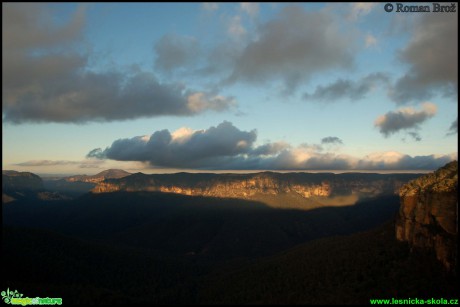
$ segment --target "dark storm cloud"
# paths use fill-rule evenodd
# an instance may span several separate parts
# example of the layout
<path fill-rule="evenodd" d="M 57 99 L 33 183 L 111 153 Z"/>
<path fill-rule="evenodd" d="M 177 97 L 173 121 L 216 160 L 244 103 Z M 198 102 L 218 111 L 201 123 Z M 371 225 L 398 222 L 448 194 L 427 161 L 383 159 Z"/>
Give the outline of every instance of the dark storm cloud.
<path fill-rule="evenodd" d="M 401 130 L 417 128 L 419 127 L 419 125 L 436 114 L 437 110 L 436 104 L 428 103 L 424 103 L 422 106 L 422 110 L 418 111 L 411 107 L 405 108 L 400 109 L 396 111 L 391 111 L 383 115 L 378 117 L 375 121 L 375 126 L 379 128 L 380 132 L 386 137 L 387 137 Z"/>
<path fill-rule="evenodd" d="M 129 139 L 121 139 L 117 140 L 109 147 L 103 151 L 96 149 L 91 151 L 88 155 L 90 157 L 104 157 L 110 159 L 122 161 L 140 161 L 149 162 L 153 165 L 168 167 L 183 167 L 187 168 L 196 167 L 205 167 L 218 158 L 222 158 L 235 156 L 248 152 L 256 139 L 256 131 L 254 130 L 247 132 L 239 130 L 229 122 L 224 121 L 216 127 L 212 127 L 206 130 L 196 131 L 187 131 L 180 133 L 175 132 L 171 134 L 168 130 L 157 131 L 149 137 L 136 137 Z"/>
<path fill-rule="evenodd" d="M 331 13 L 324 11 L 309 12 L 298 6 L 289 6 L 282 10 L 276 18 L 260 26 L 257 35 L 258 39 L 251 42 L 247 45 L 236 60 L 235 67 L 227 82 L 234 82 L 239 81 L 259 84 L 274 80 L 282 82 L 286 92 L 294 91 L 298 85 L 316 73 L 339 68 L 350 68 L 353 63 L 353 50 L 354 36 L 341 30 L 341 26 Z"/>
<path fill-rule="evenodd" d="M 458 90 L 458 13 L 431 13 L 429 14 L 422 14 L 413 27 L 413 31 L 412 38 L 407 46 L 400 52 L 399 56 L 400 60 L 410 65 L 408 72 L 397 81 L 390 94 L 393 100 L 401 104 L 409 102 L 413 100 L 424 100 L 430 98 L 433 94 L 438 93 L 445 96 L 456 97 Z"/>
<path fill-rule="evenodd" d="M 321 143 L 324 144 L 343 144 L 343 142 L 340 138 L 336 137 L 335 137 L 329 136 L 331 137 L 326 137 L 321 140 Z"/>
<path fill-rule="evenodd" d="M 378 170 L 401 169 L 435 169 L 456 158 L 456 154 L 441 156 L 424 156 L 414 157 L 394 152 L 375 153 L 360 159 L 335 152 L 325 152 L 319 144 L 302 144 L 296 147 L 283 142 L 270 143 L 255 147 L 257 135 L 255 130 L 249 131 L 241 131 L 230 123 L 225 121 L 217 126 L 204 130 L 194 131 L 187 128 L 182 128 L 172 133 L 167 130 L 156 131 L 151 135 L 117 140 L 104 150 L 97 148 L 88 153 L 87 158 L 109 159 L 121 161 L 128 161 L 147 162 L 152 167 L 160 167 L 217 170 L 341 170 L 355 169 Z M 334 137 L 330 137 L 331 140 L 337 141 Z"/>
<path fill-rule="evenodd" d="M 166 72 L 171 72 L 177 69 L 193 64 L 200 52 L 199 42 L 194 37 L 181 36 L 174 34 L 168 34 L 163 36 L 160 40 L 155 43 L 154 49 L 157 56 L 155 63 L 155 67 L 160 70 Z"/>
<path fill-rule="evenodd" d="M 50 13 L 45 5 L 7 3 L 3 5 L 3 72 L 3 112 L 5 121 L 16 123 L 29 122 L 79 122 L 120 120 L 167 115 L 176 115 L 181 116 L 192 115 L 210 110 L 221 111 L 236 105 L 233 99 L 192 90 L 179 85 L 162 83 L 151 73 L 139 71 L 124 71 L 94 72 L 87 69 L 89 55 L 76 52 L 82 44 L 82 32 L 84 24 L 84 8 L 80 7 L 68 23 L 62 26 L 51 23 Z"/>
<path fill-rule="evenodd" d="M 92 150 L 86 155 L 86 158 L 93 158 L 100 159 L 104 159 L 104 155 L 102 149 L 100 148 L 96 148 Z"/>
<path fill-rule="evenodd" d="M 378 86 L 388 86 L 389 78 L 386 74 L 380 73 L 373 73 L 375 74 L 370 74 L 360 80 L 356 81 L 340 79 L 333 83 L 326 86 L 318 86 L 313 94 L 306 93 L 303 95 L 303 99 L 308 100 L 316 100 L 326 102 L 331 102 L 343 98 L 353 100 L 359 100 L 365 98 L 368 93 Z"/>

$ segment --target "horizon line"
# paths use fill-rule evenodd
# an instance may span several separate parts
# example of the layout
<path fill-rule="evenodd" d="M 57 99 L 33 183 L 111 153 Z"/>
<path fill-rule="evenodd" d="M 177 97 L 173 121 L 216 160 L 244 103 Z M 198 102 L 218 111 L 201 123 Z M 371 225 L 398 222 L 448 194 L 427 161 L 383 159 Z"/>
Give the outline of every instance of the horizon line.
<path fill-rule="evenodd" d="M 436 171 L 436 169 L 431 170 L 419 169 L 411 170 L 413 169 L 403 170 L 399 169 L 385 170 L 360 170 L 353 169 L 347 170 L 187 170 L 176 170 L 178 169 L 156 171 L 154 170 L 149 171 L 130 169 L 125 170 L 123 169 L 116 169 L 118 170 L 122 170 L 132 174 L 141 173 L 148 175 L 159 174 L 157 175 L 166 174 L 189 173 L 201 173 L 224 174 L 245 174 L 269 172 L 278 173 L 331 173 L 335 174 L 352 173 L 363 173 L 386 174 L 424 174 Z M 29 172 L 37 175 L 41 177 L 60 177 L 81 176 L 83 175 L 92 176 L 109 169 L 104 169 L 98 172 L 89 174 L 81 173 L 50 173 L 26 171 L 17 171 L 20 172 Z M 1 170 L 4 171 L 11 171 L 9 170 Z"/>

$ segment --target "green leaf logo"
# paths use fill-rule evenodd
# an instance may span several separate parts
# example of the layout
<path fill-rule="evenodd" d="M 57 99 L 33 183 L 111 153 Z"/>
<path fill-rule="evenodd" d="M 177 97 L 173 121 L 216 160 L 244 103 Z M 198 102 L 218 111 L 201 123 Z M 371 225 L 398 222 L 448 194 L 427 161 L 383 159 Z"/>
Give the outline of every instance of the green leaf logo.
<path fill-rule="evenodd" d="M 9 290 L 9 288 L 5 291 L 3 291 L 0 293 L 2 297 L 2 300 L 7 304 L 11 304 L 11 299 L 14 298 L 21 298 L 23 295 L 16 290 L 12 291 Z"/>

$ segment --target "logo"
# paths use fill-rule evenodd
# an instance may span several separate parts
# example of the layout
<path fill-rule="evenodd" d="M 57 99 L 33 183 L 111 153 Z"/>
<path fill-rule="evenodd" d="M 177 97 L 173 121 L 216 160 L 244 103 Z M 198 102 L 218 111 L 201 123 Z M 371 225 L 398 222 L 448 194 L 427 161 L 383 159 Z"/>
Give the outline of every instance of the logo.
<path fill-rule="evenodd" d="M 24 296 L 17 291 L 18 290 L 10 291 L 8 287 L 7 291 L 3 291 L 1 292 L 2 300 L 7 304 L 11 304 L 11 300 L 14 298 L 22 298 L 20 297 Z"/>
<path fill-rule="evenodd" d="M 392 12 L 393 10 L 393 5 L 391 3 L 387 3 L 384 7 L 384 10 L 387 12 Z"/>
<path fill-rule="evenodd" d="M 23 295 L 16 290 L 13 291 L 8 289 L 1 292 L 2 299 L 6 304 L 26 306 L 27 305 L 62 305 L 62 298 L 43 298 L 37 297 L 35 298 L 23 297 Z"/>

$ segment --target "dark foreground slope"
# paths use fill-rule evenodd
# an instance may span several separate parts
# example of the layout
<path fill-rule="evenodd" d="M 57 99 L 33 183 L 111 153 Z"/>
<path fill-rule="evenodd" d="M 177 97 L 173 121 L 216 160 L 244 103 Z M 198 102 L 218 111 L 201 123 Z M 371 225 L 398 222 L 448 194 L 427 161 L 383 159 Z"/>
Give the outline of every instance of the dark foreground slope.
<path fill-rule="evenodd" d="M 257 260 L 242 266 L 236 265 L 219 268 L 207 275 L 203 282 L 198 300 L 206 303 L 267 304 L 369 304 L 370 298 L 453 298 L 458 297 L 458 279 L 445 274 L 440 263 L 436 261 L 435 256 L 429 253 L 410 253 L 408 246 L 395 240 L 393 222 L 389 222 L 377 229 L 344 237 L 327 238 L 304 244 L 277 255 Z"/>
<path fill-rule="evenodd" d="M 394 224 L 390 222 L 374 230 L 353 235 L 321 239 L 304 244 L 271 257 L 247 259 L 243 258 L 225 262 L 213 263 L 194 258 L 150 251 L 144 249 L 126 248 L 97 244 L 56 234 L 48 231 L 7 228 L 3 231 L 3 263 L 9 263 L 2 270 L 2 288 L 16 289 L 30 297 L 62 297 L 65 304 L 149 303 L 154 304 L 205 303 L 286 304 L 321 304 L 368 303 L 370 298 L 432 298 L 449 298 L 457 296 L 458 280 L 445 275 L 440 264 L 431 253 L 410 253 L 407 244 L 394 240 Z"/>

